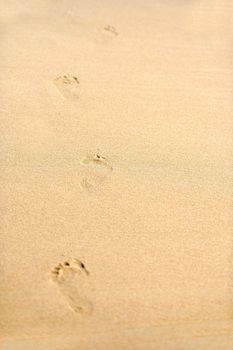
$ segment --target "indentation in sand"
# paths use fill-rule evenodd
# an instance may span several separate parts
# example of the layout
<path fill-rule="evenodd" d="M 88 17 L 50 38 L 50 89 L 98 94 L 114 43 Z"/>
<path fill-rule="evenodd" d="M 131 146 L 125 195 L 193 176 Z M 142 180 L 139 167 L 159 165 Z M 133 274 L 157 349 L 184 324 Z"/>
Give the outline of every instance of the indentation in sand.
<path fill-rule="evenodd" d="M 110 25 L 108 25 L 103 28 L 103 29 L 105 33 L 110 35 L 117 36 L 118 34 L 118 33 L 115 27 Z"/>
<path fill-rule="evenodd" d="M 82 179 L 80 184 L 82 189 L 91 189 L 99 185 L 105 181 L 108 176 L 109 176 L 113 169 L 106 158 L 102 156 L 98 153 L 94 153 L 96 154 L 89 155 L 82 159 L 81 163 L 83 166 L 84 175 Z"/>
<path fill-rule="evenodd" d="M 54 79 L 53 81 L 58 90 L 62 97 L 70 100 L 74 102 L 77 101 L 77 100 L 79 96 L 79 85 L 80 83 L 77 77 L 67 74 L 66 75 L 60 76 Z"/>
<path fill-rule="evenodd" d="M 56 284 L 59 289 L 61 293 L 68 303 L 68 304 L 73 311 L 85 315 L 91 315 L 93 308 L 92 304 L 86 296 L 90 292 L 91 288 L 89 279 L 90 275 L 88 271 L 84 265 L 80 260 L 76 259 L 72 259 L 64 262 L 60 263 L 54 267 L 51 271 L 51 277 L 52 281 Z"/>
<path fill-rule="evenodd" d="M 108 44 L 106 43 L 110 42 L 116 38 L 119 34 L 117 30 L 114 26 L 110 25 L 105 25 L 107 26 L 100 26 L 96 28 L 96 34 L 94 40 L 97 43 Z"/>

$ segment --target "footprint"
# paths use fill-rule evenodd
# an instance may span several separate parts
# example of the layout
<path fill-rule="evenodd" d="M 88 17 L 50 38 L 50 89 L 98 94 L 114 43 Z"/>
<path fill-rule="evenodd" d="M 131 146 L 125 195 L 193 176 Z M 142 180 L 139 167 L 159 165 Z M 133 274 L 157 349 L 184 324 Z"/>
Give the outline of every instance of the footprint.
<path fill-rule="evenodd" d="M 119 34 L 114 26 L 108 25 L 104 26 L 103 28 L 103 26 L 96 28 L 97 31 L 95 41 L 98 43 L 104 43 L 104 44 L 109 42 L 113 40 L 113 39 L 119 35 Z"/>
<path fill-rule="evenodd" d="M 108 34 L 109 35 L 117 36 L 118 34 L 117 30 L 115 29 L 116 28 L 110 25 L 108 25 L 103 28 L 104 33 Z"/>
<path fill-rule="evenodd" d="M 72 101 L 77 101 L 78 97 L 79 99 L 78 90 L 78 86 L 80 83 L 77 77 L 67 74 L 66 75 L 60 76 L 54 79 L 53 82 L 57 88 L 59 92 L 63 97 Z"/>
<path fill-rule="evenodd" d="M 112 166 L 108 163 L 107 159 L 99 154 L 100 153 L 94 153 L 96 154 L 89 155 L 82 160 L 81 163 L 83 166 L 83 179 L 82 179 L 80 184 L 83 189 L 91 189 L 103 183 L 112 171 L 113 170 Z"/>
<path fill-rule="evenodd" d="M 93 310 L 92 304 L 86 296 L 90 292 L 91 288 L 89 278 L 89 273 L 82 262 L 77 259 L 72 259 L 56 265 L 51 271 L 51 280 L 55 283 L 73 311 L 85 315 L 90 315 Z"/>

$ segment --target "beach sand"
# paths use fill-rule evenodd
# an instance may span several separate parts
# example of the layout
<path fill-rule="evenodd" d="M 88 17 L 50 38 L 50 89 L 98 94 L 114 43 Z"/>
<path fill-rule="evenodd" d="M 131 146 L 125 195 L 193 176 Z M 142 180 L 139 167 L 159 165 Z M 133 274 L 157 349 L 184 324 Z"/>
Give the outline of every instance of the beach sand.
<path fill-rule="evenodd" d="M 0 5 L 1 30 L 0 53 L 1 65 L 0 94 L 1 98 L 0 175 L 1 248 L 0 271 L 0 344 L 2 350 L 121 350 L 228 350 L 233 348 L 232 219 L 233 172 L 232 95 L 233 68 L 232 51 L 233 40 L 232 23 L 233 4 L 231 0 L 146 0 L 78 0 L 20 0 L 1 0 Z"/>

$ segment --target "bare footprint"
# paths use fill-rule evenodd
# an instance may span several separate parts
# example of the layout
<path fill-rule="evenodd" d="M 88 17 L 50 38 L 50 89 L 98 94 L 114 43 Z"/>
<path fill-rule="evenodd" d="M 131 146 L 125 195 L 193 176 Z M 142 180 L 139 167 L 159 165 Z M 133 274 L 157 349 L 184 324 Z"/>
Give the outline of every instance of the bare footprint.
<path fill-rule="evenodd" d="M 80 83 L 77 77 L 67 74 L 66 75 L 60 76 L 54 79 L 53 82 L 57 88 L 60 94 L 65 98 L 73 101 L 77 101 L 78 97 L 79 97 L 78 92 L 78 86 Z"/>
<path fill-rule="evenodd" d="M 52 281 L 56 284 L 59 289 L 61 293 L 68 303 L 71 309 L 75 312 L 86 315 L 90 315 L 93 309 L 92 304 L 85 295 L 89 294 L 91 288 L 89 278 L 89 273 L 82 262 L 77 259 L 72 259 L 56 265 L 51 271 L 51 277 Z"/>
<path fill-rule="evenodd" d="M 113 35 L 114 36 L 118 36 L 118 32 L 117 32 L 116 28 L 110 25 L 108 25 L 104 27 L 103 30 L 105 34 Z"/>
<path fill-rule="evenodd" d="M 96 28 L 96 34 L 95 41 L 98 43 L 102 43 L 104 44 L 112 41 L 116 37 L 119 35 L 119 34 L 114 26 L 109 25 L 105 25 L 107 26 L 104 26 Z"/>
<path fill-rule="evenodd" d="M 82 189 L 91 189 L 103 183 L 112 171 L 113 169 L 105 157 L 102 156 L 98 153 L 94 153 L 96 154 L 89 155 L 82 160 L 81 163 L 84 167 L 83 172 L 83 179 L 82 179 L 80 184 Z"/>

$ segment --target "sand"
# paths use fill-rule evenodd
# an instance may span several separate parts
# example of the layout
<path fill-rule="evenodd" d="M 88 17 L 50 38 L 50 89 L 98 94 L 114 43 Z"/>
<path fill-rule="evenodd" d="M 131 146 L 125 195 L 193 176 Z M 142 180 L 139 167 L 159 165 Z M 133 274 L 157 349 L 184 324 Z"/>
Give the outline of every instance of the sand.
<path fill-rule="evenodd" d="M 232 222 L 233 192 L 232 80 L 233 76 L 232 45 L 233 41 L 232 24 L 233 4 L 231 0 L 107 0 L 33 0 L 2 0 L 0 4 L 1 34 L 1 74 L 0 199 L 1 223 L 0 344 L 2 350 L 116 350 L 120 349 L 133 350 L 228 350 L 233 348 Z"/>

